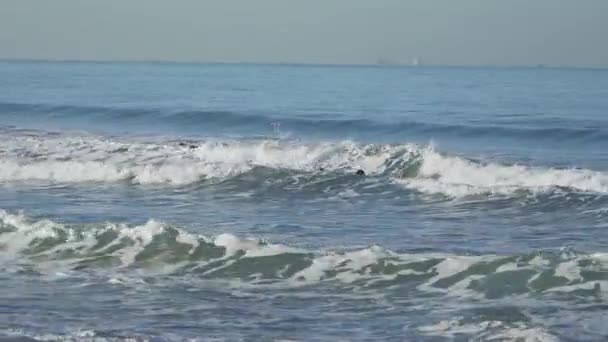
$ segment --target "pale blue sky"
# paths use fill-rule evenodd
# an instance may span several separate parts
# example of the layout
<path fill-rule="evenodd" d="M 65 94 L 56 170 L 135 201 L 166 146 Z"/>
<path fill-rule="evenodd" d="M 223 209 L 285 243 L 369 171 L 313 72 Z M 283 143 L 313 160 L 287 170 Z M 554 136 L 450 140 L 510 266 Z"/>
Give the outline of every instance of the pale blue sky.
<path fill-rule="evenodd" d="M 608 0 L 305 0 L 0 0 L 0 58 L 21 58 L 97 60 L 149 60 L 251 62 L 337 63 L 373 63 L 380 59 L 408 61 L 415 57 L 428 64 L 475 65 L 521 65 L 608 66 Z"/>

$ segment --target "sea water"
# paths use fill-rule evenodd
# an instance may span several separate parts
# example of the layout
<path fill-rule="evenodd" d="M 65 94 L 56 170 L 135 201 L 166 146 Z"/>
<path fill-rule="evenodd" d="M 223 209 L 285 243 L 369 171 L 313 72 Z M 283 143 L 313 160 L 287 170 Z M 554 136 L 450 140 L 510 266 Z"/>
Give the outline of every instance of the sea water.
<path fill-rule="evenodd" d="M 0 62 L 0 338 L 33 340 L 270 341 L 512 341 L 606 341 L 608 335 L 608 71 L 587 69 L 412 67 L 134 63 L 35 62 Z"/>

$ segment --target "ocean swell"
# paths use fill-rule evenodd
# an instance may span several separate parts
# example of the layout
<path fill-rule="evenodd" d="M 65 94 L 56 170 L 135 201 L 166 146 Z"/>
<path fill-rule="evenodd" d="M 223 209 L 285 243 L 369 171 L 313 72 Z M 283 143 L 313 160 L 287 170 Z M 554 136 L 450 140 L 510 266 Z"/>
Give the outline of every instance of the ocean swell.
<path fill-rule="evenodd" d="M 384 137 L 400 137 L 404 135 L 420 137 L 477 138 L 484 137 L 501 138 L 541 142 L 565 143 L 583 143 L 604 142 L 608 140 L 608 131 L 602 128 L 601 123 L 586 122 L 575 125 L 562 122 L 542 122 L 531 127 L 516 121 L 481 125 L 477 123 L 443 123 L 407 118 L 395 122 L 379 119 L 370 119 L 368 115 L 364 117 L 346 118 L 331 112 L 331 117 L 314 113 L 285 113 L 254 110 L 244 111 L 231 111 L 219 108 L 167 108 L 120 106 L 83 106 L 64 104 L 29 104 L 0 102 L 0 113 L 7 122 L 44 129 L 49 125 L 57 127 L 96 130 L 102 128 L 110 131 L 118 127 L 127 127 L 134 132 L 158 132 L 177 131 L 184 134 L 216 133 L 220 132 L 233 134 L 257 132 L 263 134 L 271 132 L 273 123 L 281 123 L 278 128 L 290 133 L 307 136 L 336 137 L 346 137 L 354 135 Z M 39 122 L 44 122 L 46 126 L 38 126 Z"/>

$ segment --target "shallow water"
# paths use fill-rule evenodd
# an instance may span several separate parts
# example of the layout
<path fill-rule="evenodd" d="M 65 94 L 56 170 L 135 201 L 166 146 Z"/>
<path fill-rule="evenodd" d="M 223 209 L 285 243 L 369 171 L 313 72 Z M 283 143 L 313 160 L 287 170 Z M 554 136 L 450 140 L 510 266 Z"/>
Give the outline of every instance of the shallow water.
<path fill-rule="evenodd" d="M 396 340 L 455 340 L 604 341 L 608 336 L 605 325 L 608 306 L 608 152 L 608 71 L 565 69 L 418 68 L 132 63 L 56 63 L 2 62 L 0 66 L 0 289 L 0 337 L 48 340 L 187 340 Z"/>

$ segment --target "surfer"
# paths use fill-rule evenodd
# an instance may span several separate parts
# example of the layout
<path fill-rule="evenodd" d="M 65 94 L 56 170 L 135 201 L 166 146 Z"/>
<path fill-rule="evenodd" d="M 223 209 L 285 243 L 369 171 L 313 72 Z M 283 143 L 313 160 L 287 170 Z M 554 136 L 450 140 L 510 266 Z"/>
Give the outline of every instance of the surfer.
<path fill-rule="evenodd" d="M 365 171 L 361 169 L 359 169 L 356 171 L 356 175 L 361 176 L 365 176 Z"/>

